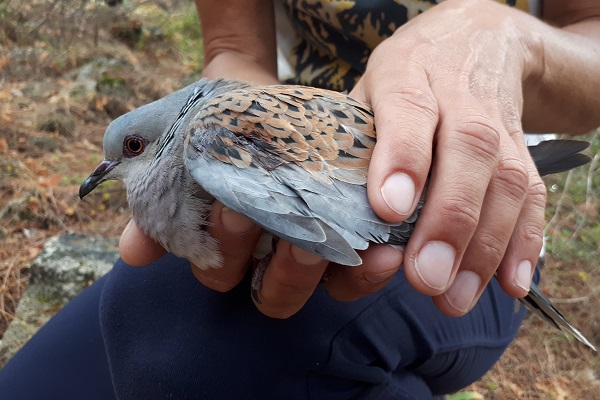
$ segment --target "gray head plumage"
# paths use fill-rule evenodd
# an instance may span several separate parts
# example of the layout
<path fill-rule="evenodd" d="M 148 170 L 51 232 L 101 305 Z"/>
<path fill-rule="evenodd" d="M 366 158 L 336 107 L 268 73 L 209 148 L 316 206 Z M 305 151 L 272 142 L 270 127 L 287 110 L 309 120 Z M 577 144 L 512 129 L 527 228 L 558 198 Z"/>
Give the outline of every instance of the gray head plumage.
<path fill-rule="evenodd" d="M 159 100 L 139 108 L 116 119 L 108 126 L 104 138 L 104 160 L 82 184 L 79 192 L 81 199 L 102 182 L 113 179 L 123 181 L 126 187 L 128 200 L 134 219 L 140 228 L 171 252 L 180 255 L 184 254 L 201 268 L 218 267 L 222 259 L 215 240 L 205 231 L 206 221 L 201 217 L 208 215 L 213 198 L 198 185 L 189 174 L 183 164 L 182 150 L 186 129 L 205 99 L 212 96 L 219 83 L 203 79 Z M 189 240 L 199 245 L 194 249 L 189 251 Z M 181 222 L 177 224 L 172 224 L 173 219 Z"/>
<path fill-rule="evenodd" d="M 96 186 L 104 181 L 114 179 L 122 181 L 132 176 L 136 170 L 141 171 L 147 167 L 158 151 L 161 141 L 172 127 L 177 118 L 190 100 L 195 94 L 198 100 L 211 93 L 215 83 L 203 79 L 165 97 L 136 109 L 117 118 L 108 125 L 103 140 L 104 160 L 81 186 L 79 194 L 82 199 L 93 190 Z M 189 110 L 182 117 L 191 117 Z"/>

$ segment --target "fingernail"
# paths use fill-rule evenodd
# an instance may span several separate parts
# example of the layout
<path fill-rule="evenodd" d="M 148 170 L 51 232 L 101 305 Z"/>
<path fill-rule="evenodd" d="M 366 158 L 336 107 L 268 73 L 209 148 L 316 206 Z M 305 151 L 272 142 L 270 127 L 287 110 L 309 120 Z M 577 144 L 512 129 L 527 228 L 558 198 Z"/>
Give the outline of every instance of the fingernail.
<path fill-rule="evenodd" d="M 317 264 L 323 260 L 323 258 L 319 256 L 298 247 L 293 245 L 291 245 L 290 249 L 290 253 L 293 259 L 298 263 L 304 265 L 313 265 Z"/>
<path fill-rule="evenodd" d="M 392 269 L 394 270 L 390 270 L 378 273 L 370 274 L 364 274 L 364 278 L 367 282 L 371 283 L 376 284 L 383 282 L 395 275 L 398 270 L 399 269 Z"/>
<path fill-rule="evenodd" d="M 415 266 L 417 273 L 424 283 L 431 288 L 437 290 L 442 290 L 446 288 L 450 279 L 452 272 L 456 254 L 455 250 L 449 245 L 443 242 L 437 241 L 432 241 L 425 245 L 420 251 L 415 262 Z"/>
<path fill-rule="evenodd" d="M 403 215 L 409 214 L 412 209 L 416 190 L 413 180 L 406 173 L 396 173 L 389 176 L 385 181 L 381 188 L 382 197 L 387 205 L 398 214 Z"/>
<path fill-rule="evenodd" d="M 515 272 L 514 283 L 525 291 L 529 291 L 531 282 L 531 278 L 532 266 L 531 262 L 527 260 L 523 260 L 525 261 L 520 262 L 517 267 Z"/>
<path fill-rule="evenodd" d="M 469 311 L 481 284 L 481 280 L 478 274 L 472 271 L 459 271 L 456 276 L 452 285 L 444 295 L 447 301 L 452 307 L 461 312 L 465 313 Z"/>
<path fill-rule="evenodd" d="M 128 223 L 124 229 L 121 235 L 122 236 L 126 234 L 130 229 L 133 223 L 133 219 L 130 219 Z"/>
<path fill-rule="evenodd" d="M 221 211 L 221 222 L 226 230 L 234 234 L 242 234 L 248 232 L 255 224 L 249 219 L 245 217 L 234 212 L 225 206 Z"/>

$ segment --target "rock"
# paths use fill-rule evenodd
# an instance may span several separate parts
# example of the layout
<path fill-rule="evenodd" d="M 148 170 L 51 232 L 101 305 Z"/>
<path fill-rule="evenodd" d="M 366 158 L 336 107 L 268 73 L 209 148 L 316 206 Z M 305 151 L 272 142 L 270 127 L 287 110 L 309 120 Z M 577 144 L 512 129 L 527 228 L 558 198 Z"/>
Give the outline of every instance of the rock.
<path fill-rule="evenodd" d="M 42 75 L 47 63 L 48 53 L 46 50 L 40 48 L 30 47 L 17 47 L 11 49 L 4 54 L 9 60 L 3 69 L 3 71 L 9 79 L 13 79 L 21 81 L 27 81 L 33 77 Z"/>
<path fill-rule="evenodd" d="M 76 81 L 68 88 L 68 97 L 73 103 L 80 104 L 87 104 L 89 110 L 96 111 L 104 110 L 111 119 L 115 118 L 134 109 L 127 104 L 126 99 L 132 98 L 134 94 L 125 77 L 128 75 L 122 72 L 132 67 L 127 61 L 119 59 L 111 59 L 104 57 L 100 57 L 86 64 L 77 70 L 71 72 L 67 75 Z M 94 115 L 93 119 L 98 119 Z"/>
<path fill-rule="evenodd" d="M 21 95 L 24 95 L 34 100 L 38 101 L 42 100 L 46 100 L 58 92 L 58 85 L 52 81 L 35 81 L 27 84 L 27 85 L 22 91 Z"/>
<path fill-rule="evenodd" d="M 101 79 L 103 73 L 112 70 L 120 70 L 130 68 L 131 64 L 124 60 L 117 58 L 99 57 L 82 66 L 78 69 L 71 71 L 65 75 L 69 79 L 74 79 L 79 82 L 84 82 L 93 81 L 96 86 L 97 81 Z"/>
<path fill-rule="evenodd" d="M 8 202 L 0 211 L 0 220 L 13 220 L 11 221 L 27 220 L 35 218 L 35 214 L 28 205 L 27 203 L 30 197 L 34 196 L 38 193 L 32 190 L 31 190 L 24 193 L 19 197 Z"/>
<path fill-rule="evenodd" d="M 71 233 L 52 238 L 47 242 L 42 251 L 30 267 L 30 285 L 37 286 L 37 294 L 52 304 L 63 304 L 71 299 L 91 283 L 109 271 L 118 257 L 118 239 L 93 238 L 78 234 Z"/>
<path fill-rule="evenodd" d="M 68 96 L 71 101 L 75 103 L 82 104 L 87 104 L 93 101 L 97 94 L 97 81 L 90 79 L 82 79 L 75 82 L 70 86 L 68 86 Z"/>
<path fill-rule="evenodd" d="M 24 345 L 37 331 L 44 324 L 65 304 L 93 282 L 108 272 L 118 257 L 118 238 L 94 238 L 78 234 L 71 233 L 54 237 L 47 242 L 42 251 L 30 266 L 30 282 L 20 301 L 13 321 L 3 336 L 0 351 L 0 367 L 4 365 L 16 351 Z"/>

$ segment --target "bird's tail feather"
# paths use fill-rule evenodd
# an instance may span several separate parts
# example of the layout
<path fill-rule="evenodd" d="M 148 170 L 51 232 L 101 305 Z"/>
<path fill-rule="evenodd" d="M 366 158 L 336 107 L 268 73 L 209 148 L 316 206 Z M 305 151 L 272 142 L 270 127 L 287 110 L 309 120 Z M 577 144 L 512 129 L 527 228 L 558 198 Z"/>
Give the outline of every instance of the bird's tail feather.
<path fill-rule="evenodd" d="M 544 320 L 564 332 L 573 335 L 573 336 L 596 352 L 597 351 L 595 347 L 580 331 L 570 324 L 564 316 L 553 306 L 551 302 L 541 291 L 536 284 L 532 282 L 529 292 L 526 297 L 520 299 L 523 304 L 532 312 L 536 314 Z"/>
<path fill-rule="evenodd" d="M 591 145 L 586 141 L 582 141 L 565 139 L 543 141 L 535 145 L 527 147 L 538 171 L 541 176 L 570 170 L 590 162 L 591 158 L 586 155 L 580 153 Z"/>

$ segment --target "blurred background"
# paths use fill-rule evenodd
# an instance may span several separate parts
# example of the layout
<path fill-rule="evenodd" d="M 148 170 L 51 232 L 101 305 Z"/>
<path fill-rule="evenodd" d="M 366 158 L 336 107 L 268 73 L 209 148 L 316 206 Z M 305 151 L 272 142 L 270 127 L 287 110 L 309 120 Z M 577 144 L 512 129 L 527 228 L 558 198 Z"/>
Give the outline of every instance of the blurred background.
<path fill-rule="evenodd" d="M 48 239 L 60 233 L 74 232 L 107 237 L 118 236 L 130 217 L 121 183 L 107 182 L 81 202 L 78 197 L 79 185 L 102 159 L 102 138 L 105 127 L 113 119 L 137 107 L 157 99 L 198 79 L 202 64 L 202 40 L 195 8 L 191 0 L 137 1 L 52 0 L 48 1 L 0 0 L 0 339 L 13 318 L 17 304 L 28 282 L 28 268 Z M 583 137 L 593 143 L 587 153 L 593 157 L 592 163 L 569 173 L 546 178 L 549 196 L 547 215 L 547 253 L 541 287 L 558 307 L 592 342 L 600 346 L 600 155 L 600 137 L 597 131 Z M 491 372 L 461 394 L 454 395 L 452 399 L 600 399 L 600 358 L 572 338 L 566 338 L 535 317 L 528 317 L 519 337 Z"/>

